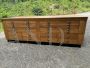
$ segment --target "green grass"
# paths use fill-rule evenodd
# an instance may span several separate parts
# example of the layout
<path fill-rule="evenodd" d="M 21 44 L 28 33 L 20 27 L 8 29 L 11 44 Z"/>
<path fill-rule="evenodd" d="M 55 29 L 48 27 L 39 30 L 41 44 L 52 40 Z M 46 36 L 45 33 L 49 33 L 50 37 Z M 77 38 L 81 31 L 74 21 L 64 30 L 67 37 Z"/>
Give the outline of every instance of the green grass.
<path fill-rule="evenodd" d="M 67 14 L 65 15 L 69 14 L 78 13 L 90 11 L 90 0 L 24 0 L 26 1 L 22 0 L 4 0 L 4 3 L 3 1 L 2 3 L 3 0 L 1 0 L 0 5 L 0 18 L 6 17 L 19 16 L 30 16 L 41 15 L 45 16 L 50 15 L 60 15 Z M 22 1 L 24 2 L 21 2 Z"/>
<path fill-rule="evenodd" d="M 0 24 L 0 32 L 3 32 L 3 27 L 1 21 Z"/>

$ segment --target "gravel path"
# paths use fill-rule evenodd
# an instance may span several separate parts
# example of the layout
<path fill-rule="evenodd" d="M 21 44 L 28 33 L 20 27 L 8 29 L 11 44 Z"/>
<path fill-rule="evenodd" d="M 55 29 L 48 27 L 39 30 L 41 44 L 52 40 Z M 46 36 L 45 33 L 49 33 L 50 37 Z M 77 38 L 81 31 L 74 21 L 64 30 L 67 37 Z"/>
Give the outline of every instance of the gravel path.
<path fill-rule="evenodd" d="M 12 43 L 8 42 L 5 40 L 3 32 L 0 35 L 0 68 L 90 68 L 90 20 L 88 20 L 86 30 L 84 43 L 82 47 L 80 48 L 67 47 L 57 46 L 41 45 L 29 44 L 25 43 L 21 44 L 23 43 Z"/>

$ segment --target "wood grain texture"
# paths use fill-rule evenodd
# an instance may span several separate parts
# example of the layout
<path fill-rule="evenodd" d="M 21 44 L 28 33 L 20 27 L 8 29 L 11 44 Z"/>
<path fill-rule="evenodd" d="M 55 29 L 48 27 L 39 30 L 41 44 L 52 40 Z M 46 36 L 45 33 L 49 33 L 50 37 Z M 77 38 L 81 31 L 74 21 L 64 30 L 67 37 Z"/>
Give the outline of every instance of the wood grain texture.
<path fill-rule="evenodd" d="M 76 18 L 72 17 L 68 18 L 68 17 L 63 18 L 59 17 L 61 18 L 57 17 L 59 18 L 55 17 L 57 18 L 37 18 L 33 19 L 35 18 L 31 19 L 33 18 L 28 18 L 28 21 L 27 18 L 18 18 L 20 19 L 16 18 L 14 20 L 14 17 L 11 21 L 11 19 L 3 19 L 3 23 L 5 35 L 7 40 L 15 40 L 26 41 L 30 41 L 45 42 L 51 42 L 60 43 L 62 42 L 66 44 L 77 44 L 81 45 L 83 42 L 85 30 L 86 25 L 87 17 L 74 17 Z"/>

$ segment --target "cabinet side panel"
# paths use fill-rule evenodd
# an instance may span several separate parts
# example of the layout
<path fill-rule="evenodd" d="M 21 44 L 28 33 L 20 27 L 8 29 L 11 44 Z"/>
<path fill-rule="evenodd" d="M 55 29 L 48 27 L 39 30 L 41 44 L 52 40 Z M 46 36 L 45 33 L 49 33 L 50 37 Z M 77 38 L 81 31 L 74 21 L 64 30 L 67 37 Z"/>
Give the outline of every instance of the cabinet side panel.
<path fill-rule="evenodd" d="M 6 32 L 9 32 L 5 29 L 7 29 L 6 26 L 7 21 L 2 21 L 3 28 L 4 30 L 5 37 L 8 41 L 9 40 L 8 37 L 8 33 Z"/>
<path fill-rule="evenodd" d="M 86 23 L 87 22 L 86 19 L 81 19 L 83 20 L 80 20 L 79 32 L 80 33 L 85 33 Z"/>

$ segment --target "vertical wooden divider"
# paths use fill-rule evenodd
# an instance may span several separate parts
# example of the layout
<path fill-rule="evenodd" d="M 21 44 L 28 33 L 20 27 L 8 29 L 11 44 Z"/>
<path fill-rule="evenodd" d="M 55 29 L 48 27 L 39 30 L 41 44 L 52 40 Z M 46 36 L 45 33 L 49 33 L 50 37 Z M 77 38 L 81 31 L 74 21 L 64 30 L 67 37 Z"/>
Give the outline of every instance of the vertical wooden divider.
<path fill-rule="evenodd" d="M 26 31 L 28 36 L 27 39 L 27 43 L 29 40 L 29 30 L 30 32 L 29 25 L 29 20 L 26 20 Z"/>
<path fill-rule="evenodd" d="M 13 22 L 11 22 L 12 26 L 12 28 L 11 28 L 13 32 L 14 38 L 13 40 L 17 41 L 15 42 L 19 42 L 19 40 L 17 34 L 15 27 L 15 23 Z"/>
<path fill-rule="evenodd" d="M 62 35 L 61 34 L 59 30 L 60 27 L 65 34 L 64 37 L 65 35 L 64 39 L 65 39 L 64 43 L 67 44 L 77 44 L 81 45 L 83 42 L 85 32 L 86 24 L 87 17 L 80 17 L 76 16 L 78 17 L 68 16 L 70 17 L 66 16 L 68 17 L 62 16 L 64 17 L 54 16 L 56 17 L 50 16 L 52 17 L 39 17 L 35 18 L 37 17 L 23 18 L 7 18 L 3 19 L 3 24 L 5 35 L 7 40 L 13 40 L 17 42 L 18 40 L 18 42 L 21 41 L 34 41 L 40 44 L 42 43 L 40 42 L 48 42 L 51 46 L 53 42 L 55 43 L 59 43 L 63 42 L 61 40 L 61 35 L 59 39 L 59 34 Z M 59 22 L 60 20 L 60 24 Z M 32 35 L 33 33 L 33 37 Z M 36 38 L 35 36 L 36 34 Z M 34 39 L 35 38 L 37 39 Z"/>
<path fill-rule="evenodd" d="M 49 38 L 48 36 L 49 41 L 49 45 L 52 45 L 52 40 L 51 42 L 52 38 L 52 31 L 51 22 L 52 24 L 51 20 L 48 20 L 48 27 L 49 25 L 48 30 L 48 34 Z"/>

